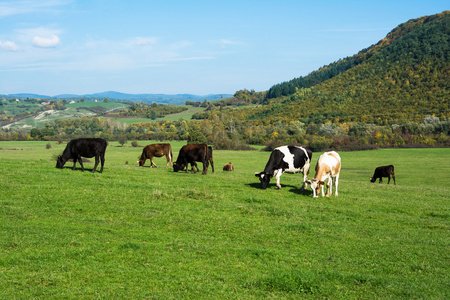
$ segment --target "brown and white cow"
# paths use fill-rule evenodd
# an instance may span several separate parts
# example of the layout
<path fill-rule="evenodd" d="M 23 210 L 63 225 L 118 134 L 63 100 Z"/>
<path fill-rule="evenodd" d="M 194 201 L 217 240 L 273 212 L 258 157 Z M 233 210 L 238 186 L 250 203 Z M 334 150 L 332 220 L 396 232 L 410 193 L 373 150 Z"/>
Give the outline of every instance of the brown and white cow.
<path fill-rule="evenodd" d="M 178 157 L 176 161 L 173 165 L 174 173 L 184 169 L 186 166 L 186 173 L 188 173 L 188 164 L 191 164 L 191 170 L 195 173 L 194 167 L 199 171 L 197 166 L 196 161 L 203 162 L 203 169 L 202 174 L 206 175 L 210 162 L 212 169 L 212 173 L 214 173 L 214 167 L 212 153 L 212 147 L 205 144 L 189 144 L 184 146 L 180 149 Z"/>
<path fill-rule="evenodd" d="M 223 171 L 234 171 L 234 167 L 232 163 L 230 162 L 226 164 L 225 164 L 223 168 Z"/>
<path fill-rule="evenodd" d="M 168 168 L 170 163 L 170 167 L 172 167 L 172 158 L 173 158 L 171 145 L 168 143 L 157 143 L 155 144 L 150 144 L 145 146 L 143 150 L 142 154 L 138 161 L 140 167 L 143 167 L 147 159 L 150 159 L 151 163 L 151 167 L 154 167 L 153 166 L 157 168 L 156 164 L 153 161 L 153 157 L 159 157 L 166 156 L 167 163 L 166 164 L 166 168 Z"/>
<path fill-rule="evenodd" d="M 338 153 L 334 151 L 329 151 L 331 152 L 326 152 L 320 156 L 318 160 L 315 168 L 316 172 L 315 178 L 307 181 L 310 183 L 313 193 L 313 197 L 318 197 L 320 188 L 322 192 L 322 196 L 324 196 L 324 190 L 325 180 L 329 179 L 326 184 L 327 184 L 327 191 L 326 196 L 330 196 L 332 193 L 332 189 L 333 179 L 334 177 L 335 196 L 338 196 L 338 185 L 339 175 L 341 167 L 341 159 Z"/>

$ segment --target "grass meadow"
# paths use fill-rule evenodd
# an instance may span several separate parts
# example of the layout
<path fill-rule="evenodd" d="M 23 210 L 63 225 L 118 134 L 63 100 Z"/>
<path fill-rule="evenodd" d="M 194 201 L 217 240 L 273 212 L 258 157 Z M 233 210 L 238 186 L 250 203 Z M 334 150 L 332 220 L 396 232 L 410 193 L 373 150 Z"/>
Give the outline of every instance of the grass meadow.
<path fill-rule="evenodd" d="M 55 156 L 63 151 L 66 144 L 51 143 L 52 148 L 46 149 L 47 142 L 0 142 L 0 299 L 67 299 L 71 298 L 124 299 L 316 299 L 320 298 L 339 299 L 450 299 L 449 241 L 450 149 L 401 149 L 354 152 L 341 152 L 342 166 L 338 197 L 311 198 L 312 191 L 299 191 L 301 175 L 284 174 L 281 178 L 282 190 L 276 190 L 274 179 L 267 190 L 262 190 L 254 172 L 263 170 L 269 156 L 268 152 L 214 151 L 215 173 L 208 169 L 208 175 L 177 173 L 165 168 L 165 158 L 156 158 L 155 163 L 161 168 L 138 167 L 136 161 L 142 150 L 113 142 L 107 147 L 104 173 L 73 171 L 69 161 L 62 170 L 55 168 Z M 397 186 L 369 182 L 375 166 L 395 164 Z M 235 166 L 235 172 L 223 172 L 221 167 L 230 160 Z M 184 142 L 171 142 L 175 159 Z M 92 169 L 94 163 L 84 163 L 87 170 Z M 320 153 L 313 153 L 314 165 Z M 151 142 L 139 141 L 142 146 Z"/>

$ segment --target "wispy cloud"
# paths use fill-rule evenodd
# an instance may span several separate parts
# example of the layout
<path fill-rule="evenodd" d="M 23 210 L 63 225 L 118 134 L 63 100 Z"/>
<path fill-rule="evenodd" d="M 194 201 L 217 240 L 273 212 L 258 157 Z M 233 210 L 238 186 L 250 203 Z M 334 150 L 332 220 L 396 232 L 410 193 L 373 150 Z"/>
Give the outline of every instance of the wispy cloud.
<path fill-rule="evenodd" d="M 4 17 L 16 15 L 27 14 L 39 12 L 55 12 L 55 8 L 66 5 L 74 1 L 69 0 L 49 0 L 45 1 L 33 0 L 25 0 L 21 1 L 5 1 L 0 3 L 0 17 Z"/>
<path fill-rule="evenodd" d="M 212 41 L 212 44 L 217 44 L 222 49 L 224 49 L 230 46 L 231 45 L 239 45 L 243 43 L 235 41 L 228 39 L 218 39 L 220 40 L 216 40 Z"/>

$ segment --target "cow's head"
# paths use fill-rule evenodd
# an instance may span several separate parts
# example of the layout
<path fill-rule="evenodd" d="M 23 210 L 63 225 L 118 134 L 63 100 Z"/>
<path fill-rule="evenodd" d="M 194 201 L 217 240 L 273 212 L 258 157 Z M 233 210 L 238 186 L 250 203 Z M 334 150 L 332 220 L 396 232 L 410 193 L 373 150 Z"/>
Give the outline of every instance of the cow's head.
<path fill-rule="evenodd" d="M 370 182 L 374 183 L 376 180 L 376 178 L 372 177 L 370 177 Z"/>
<path fill-rule="evenodd" d="M 259 178 L 261 182 L 261 189 L 266 189 L 269 183 L 271 178 L 274 175 L 262 172 L 258 173 L 259 172 L 255 172 L 255 176 Z"/>
<path fill-rule="evenodd" d="M 182 164 L 173 163 L 173 171 L 176 172 L 177 172 L 184 169 L 185 167 L 185 165 L 181 163 Z"/>
<path fill-rule="evenodd" d="M 313 197 L 318 197 L 319 193 L 321 187 L 325 185 L 325 182 L 323 181 L 321 181 L 314 179 L 310 180 L 305 181 L 310 184 L 310 186 L 313 192 Z"/>
<path fill-rule="evenodd" d="M 60 168 L 62 169 L 66 161 L 65 161 L 61 155 L 60 154 L 57 158 L 56 168 Z"/>
<path fill-rule="evenodd" d="M 144 161 L 140 159 L 136 162 L 139 164 L 139 167 L 143 167 L 143 166 L 145 162 L 146 161 Z"/>

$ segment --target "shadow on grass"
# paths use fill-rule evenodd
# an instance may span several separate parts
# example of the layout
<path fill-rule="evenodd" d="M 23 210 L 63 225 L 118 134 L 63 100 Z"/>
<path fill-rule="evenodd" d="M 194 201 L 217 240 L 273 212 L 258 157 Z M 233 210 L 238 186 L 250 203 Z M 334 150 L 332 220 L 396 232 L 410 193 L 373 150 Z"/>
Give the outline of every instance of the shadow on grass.
<path fill-rule="evenodd" d="M 301 190 L 299 186 L 291 185 L 281 185 L 282 187 L 281 191 L 282 190 L 287 190 L 290 192 L 300 195 L 311 196 L 312 194 L 312 190 Z M 253 182 L 255 183 L 246 184 L 246 186 L 257 189 L 261 189 L 261 183 L 257 182 Z M 277 183 L 269 183 L 269 184 L 266 189 L 277 189 L 276 184 Z"/>

